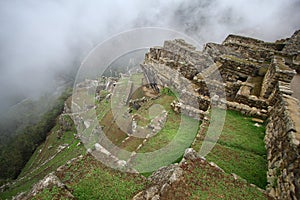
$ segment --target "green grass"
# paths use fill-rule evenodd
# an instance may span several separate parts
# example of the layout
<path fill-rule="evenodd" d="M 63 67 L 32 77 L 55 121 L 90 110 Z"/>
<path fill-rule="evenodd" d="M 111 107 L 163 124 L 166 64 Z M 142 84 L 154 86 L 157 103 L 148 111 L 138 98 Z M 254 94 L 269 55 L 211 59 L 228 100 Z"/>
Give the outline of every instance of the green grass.
<path fill-rule="evenodd" d="M 266 186 L 266 152 L 263 139 L 265 130 L 264 126 L 256 128 L 250 117 L 246 117 L 235 111 L 227 111 L 225 124 L 218 142 L 206 157 L 209 161 L 213 161 L 228 173 L 235 173 L 248 181 L 262 188 Z M 149 112 L 150 107 L 157 104 L 163 107 L 169 114 L 162 130 L 148 140 L 145 144 L 137 153 L 143 153 L 146 157 L 137 157 L 133 162 L 137 170 L 143 172 L 144 176 L 149 176 L 153 169 L 180 161 L 185 149 L 190 146 L 198 130 L 199 122 L 188 117 L 179 115 L 172 111 L 170 104 L 177 96 L 166 89 L 161 92 L 160 98 L 149 101 L 134 113 L 143 117 L 147 120 L 137 124 L 146 125 L 151 119 Z M 76 199 L 130 199 L 137 193 L 146 187 L 147 181 L 140 175 L 126 174 L 107 168 L 90 156 L 85 156 L 84 159 L 70 165 L 67 170 L 56 174 L 65 183 Z M 86 152 L 83 146 L 77 146 L 78 140 L 74 138 L 75 129 L 64 133 L 61 139 L 57 138 L 56 132 L 59 128 L 58 124 L 48 136 L 44 144 L 38 147 L 20 175 L 23 179 L 17 181 L 15 185 L 0 195 L 0 199 L 6 199 L 20 192 L 29 190 L 33 184 L 71 159 Z M 257 189 L 250 187 L 240 180 L 233 182 L 231 175 L 212 170 L 210 166 L 194 166 L 184 174 L 187 187 L 180 185 L 174 193 L 180 195 L 188 193 L 192 199 L 266 199 Z M 113 116 L 111 110 L 111 101 L 103 100 L 97 103 L 96 112 L 98 119 L 104 127 L 110 140 L 122 148 L 129 151 L 135 151 L 138 145 L 142 142 L 144 138 L 129 138 L 125 143 L 121 143 L 128 135 L 120 130 L 117 124 L 113 123 Z M 44 190 L 35 199 L 65 199 L 64 190 L 54 187 Z M 58 145 L 69 144 L 68 148 L 57 154 Z M 198 151 L 202 144 L 203 137 L 192 146 Z M 134 84 L 142 80 L 140 76 L 131 78 Z M 214 117 L 216 121 L 221 120 L 221 114 Z M 52 155 L 56 155 L 52 160 L 47 161 Z M 87 112 L 87 118 L 94 113 Z M 125 78 L 125 83 L 129 80 Z"/>
<path fill-rule="evenodd" d="M 111 110 L 103 117 L 103 118 L 101 122 L 100 123 L 104 128 L 103 127 L 103 131 L 107 138 L 114 144 L 118 146 L 120 145 L 123 140 L 127 137 L 127 134 L 121 130 L 118 124 L 114 122 L 114 116 Z"/>
<path fill-rule="evenodd" d="M 198 130 L 194 128 L 200 126 L 199 125 L 199 122 L 188 117 L 175 114 L 173 111 L 169 111 L 168 119 L 167 120 L 162 130 L 156 135 L 149 139 L 145 145 L 143 146 L 139 152 L 143 153 L 147 152 L 151 152 L 160 149 L 164 147 L 174 140 L 174 139 L 179 140 L 183 140 L 183 143 L 185 143 L 184 140 L 188 140 L 191 143 L 196 135 Z M 194 131 L 190 129 L 191 127 L 195 129 L 194 130 Z M 179 129 L 180 125 L 182 127 Z"/>
<path fill-rule="evenodd" d="M 109 168 L 104 166 L 101 162 L 97 161 L 93 156 L 87 155 L 81 160 L 76 161 L 70 164 L 69 168 L 62 172 L 56 174 L 63 182 L 72 193 L 75 198 L 79 200 L 87 200 L 85 199 L 95 200 L 93 199 L 102 200 L 130 199 L 137 193 L 145 188 L 148 183 L 145 178 L 140 175 L 136 174 L 129 174 L 120 172 Z M 64 191 L 55 187 L 50 189 L 45 189 L 38 195 L 36 199 L 65 199 Z"/>
<path fill-rule="evenodd" d="M 101 90 L 99 93 L 100 96 L 100 100 L 106 99 L 104 98 L 110 93 L 106 90 Z"/>
<path fill-rule="evenodd" d="M 166 89 L 164 93 L 162 93 L 158 99 L 148 101 L 143 104 L 141 108 L 130 114 L 142 117 L 137 117 L 137 125 L 146 128 L 150 121 L 153 117 L 150 111 L 150 108 L 153 112 L 157 111 L 152 110 L 152 106 L 162 106 L 168 113 L 167 119 L 162 129 L 154 136 L 148 139 L 142 148 L 137 151 L 138 154 L 147 154 L 164 148 L 169 145 L 171 146 L 166 151 L 163 156 L 158 155 L 155 158 L 151 157 L 152 162 L 151 166 L 156 166 L 156 168 L 178 161 L 184 152 L 184 150 L 190 146 L 197 132 L 199 125 L 198 121 L 185 116 L 182 116 L 174 113 L 170 106 L 171 103 L 176 97 L 171 91 Z M 104 132 L 109 140 L 116 145 L 129 152 L 136 151 L 137 147 L 143 142 L 144 138 L 137 138 L 131 137 L 125 142 L 121 142 L 128 136 L 113 119 L 116 118 L 108 107 L 110 107 L 109 102 L 107 103 L 100 102 L 97 108 L 98 119 L 103 127 Z M 137 157 L 133 162 L 137 170 L 144 172 L 145 168 L 153 169 L 149 166 L 145 166 L 145 158 Z M 195 129 L 191 131 L 191 127 Z M 175 139 L 176 143 L 172 143 Z M 122 80 L 126 82 L 126 79 Z M 146 159 L 148 164 L 148 159 Z M 105 112 L 105 115 L 102 113 Z"/>
<path fill-rule="evenodd" d="M 40 199 L 45 200 L 66 200 L 70 198 L 68 198 L 63 196 L 64 190 L 60 188 L 59 188 L 56 186 L 55 186 L 50 189 L 47 188 L 42 191 L 42 192 L 37 194 L 36 196 L 31 199 L 34 200 L 42 200 Z"/>
<path fill-rule="evenodd" d="M 129 137 L 129 139 L 127 140 L 119 146 L 120 148 L 126 150 L 130 152 L 135 151 L 139 145 L 143 142 L 144 139 L 143 138 Z"/>
<path fill-rule="evenodd" d="M 265 188 L 267 182 L 266 177 L 267 165 L 266 154 L 266 150 L 264 146 L 264 140 L 265 126 L 258 127 L 254 126 L 254 122 L 251 121 L 251 118 L 244 116 L 238 112 L 234 111 L 227 110 L 225 123 L 223 128 L 222 133 L 217 143 L 212 150 L 206 157 L 209 161 L 213 161 L 228 173 L 234 173 L 245 179 L 250 182 L 262 188 Z M 198 152 L 202 144 L 203 137 L 193 146 Z"/>
<path fill-rule="evenodd" d="M 132 98 L 133 100 L 142 98 L 144 96 L 144 92 L 142 88 L 143 87 L 136 88 L 135 86 L 132 94 L 131 96 L 131 100 Z"/>
<path fill-rule="evenodd" d="M 169 88 L 167 87 L 163 87 L 165 88 L 161 89 L 160 93 L 163 94 L 170 96 L 177 97 L 180 95 L 176 93 Z"/>
<path fill-rule="evenodd" d="M 197 161 L 187 163 L 183 166 L 184 172 L 183 176 L 185 181 L 184 182 L 184 186 L 181 181 L 180 185 L 174 185 L 173 187 L 179 191 L 170 191 L 175 199 L 176 199 L 177 194 L 180 198 L 181 193 L 189 195 L 189 199 L 198 199 L 196 200 L 208 199 L 266 199 L 266 196 L 261 193 L 260 191 L 241 180 L 234 180 L 232 176 L 228 174 L 222 172 L 204 163 L 199 160 L 195 160 Z"/>
<path fill-rule="evenodd" d="M 162 94 L 158 99 L 148 102 L 139 109 L 136 113 L 142 116 L 147 117 L 148 113 L 148 109 L 153 105 L 157 104 L 163 107 L 168 113 L 167 119 L 162 129 L 154 136 L 148 139 L 142 148 L 137 151 L 137 153 L 141 153 L 141 155 L 138 154 L 137 158 L 133 162 L 136 169 L 144 173 L 149 172 L 154 169 L 158 169 L 159 167 L 168 165 L 175 162 L 178 162 L 178 160 L 183 154 L 185 149 L 189 147 L 194 139 L 197 133 L 199 125 L 199 121 L 196 120 L 183 115 L 178 115 L 171 109 L 170 104 L 175 98 L 173 95 Z M 148 161 L 151 160 L 151 163 Z"/>
<path fill-rule="evenodd" d="M 214 162 L 228 173 L 234 173 L 240 176 L 245 179 L 249 182 L 254 184 L 264 189 L 267 183 L 266 176 L 267 167 L 266 158 L 262 156 L 255 154 L 251 153 L 251 152 L 229 147 L 216 144 L 213 150 L 208 154 L 206 158 L 210 161 Z"/>
<path fill-rule="evenodd" d="M 147 142 L 138 152 L 141 153 L 149 152 L 154 151 L 161 148 L 165 146 L 172 141 L 176 134 L 180 125 L 181 116 L 177 114 L 176 115 L 172 109 L 171 110 L 170 104 L 175 98 L 176 97 L 166 95 L 162 95 L 159 99 L 152 101 L 147 102 L 143 107 L 139 109 L 136 113 L 140 115 L 149 119 L 150 119 L 148 112 L 148 109 L 153 105 L 157 104 L 163 107 L 168 113 L 167 119 L 163 127 L 163 129 L 154 136 L 150 138 Z"/>
<path fill-rule="evenodd" d="M 53 129 L 43 144 L 37 148 L 33 155 L 27 163 L 18 178 L 15 184 L 13 185 L 7 190 L 0 194 L 0 199 L 10 198 L 23 191 L 27 191 L 31 188 L 33 184 L 37 182 L 43 178 L 48 174 L 53 171 L 54 171 L 60 166 L 64 164 L 69 160 L 81 154 L 85 154 L 85 150 L 82 145 L 78 147 L 77 145 L 79 140 L 74 138 L 74 132 L 72 131 L 65 132 L 61 138 L 62 139 L 57 138 L 56 130 L 60 127 L 57 124 Z M 64 144 L 69 144 L 69 147 L 64 149 L 59 153 L 57 153 L 57 147 Z M 47 160 L 54 155 L 53 159 Z"/>
<path fill-rule="evenodd" d="M 107 200 L 124 199 L 129 199 L 133 197 L 136 192 L 142 190 L 144 185 L 138 184 L 133 180 L 125 180 L 122 174 L 118 173 L 114 175 L 106 171 L 99 169 L 94 169 L 88 174 L 73 187 L 73 193 L 75 197 L 79 200 L 92 199 Z"/>
<path fill-rule="evenodd" d="M 239 113 L 235 111 L 227 110 L 226 119 L 220 139 L 218 142 L 223 145 L 232 147 L 240 149 L 254 153 L 260 155 L 266 155 L 266 150 L 264 146 L 264 142 L 265 128 L 264 126 L 258 127 L 254 126 L 255 122 L 252 121 L 250 117 L 246 117 Z"/>
<path fill-rule="evenodd" d="M 75 93 L 73 93 L 72 100 L 72 102 L 76 104 L 80 107 L 79 111 L 82 111 L 84 107 L 84 105 L 93 105 L 95 100 L 95 98 L 94 94 L 90 94 L 87 88 L 77 88 Z M 76 112 L 77 106 L 72 105 L 72 107 L 74 106 L 73 110 L 74 108 Z"/>
<path fill-rule="evenodd" d="M 100 122 L 108 112 L 110 109 L 110 101 L 104 100 L 102 100 L 102 101 L 96 104 L 96 110 L 97 118 Z"/>
<path fill-rule="evenodd" d="M 207 162 L 200 159 L 196 159 L 192 161 L 190 160 L 185 161 L 181 166 L 183 173 L 180 179 L 172 183 L 166 192 L 163 193 L 160 199 L 164 200 L 171 199 L 194 200 L 217 199 L 226 199 L 230 200 L 235 199 L 259 199 L 257 200 L 269 199 L 263 193 L 243 180 L 239 179 L 235 180 L 233 176 L 229 174 L 224 173 L 218 169 L 209 165 Z"/>

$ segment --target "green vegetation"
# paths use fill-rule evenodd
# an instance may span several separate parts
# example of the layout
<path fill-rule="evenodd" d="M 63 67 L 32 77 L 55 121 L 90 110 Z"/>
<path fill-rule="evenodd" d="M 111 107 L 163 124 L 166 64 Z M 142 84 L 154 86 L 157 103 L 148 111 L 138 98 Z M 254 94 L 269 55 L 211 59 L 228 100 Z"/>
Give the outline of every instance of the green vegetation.
<path fill-rule="evenodd" d="M 76 130 L 72 120 L 68 115 L 61 116 L 70 127 L 69 129 L 57 122 L 56 118 L 59 113 L 59 106 L 43 121 L 30 129 L 36 134 L 48 130 L 44 137 L 48 136 L 45 142 L 37 148 L 37 143 L 25 142 L 24 146 L 29 149 L 33 143 L 35 147 L 31 149 L 34 153 L 21 172 L 16 182 L 0 195 L 0 199 L 9 198 L 21 192 L 29 190 L 33 184 L 45 177 L 49 173 L 54 171 L 69 160 L 80 155 L 84 155 L 82 159 L 72 162 L 63 170 L 54 174 L 66 185 L 67 189 L 55 187 L 45 189 L 33 199 L 67 199 L 70 193 L 77 199 L 130 199 L 136 194 L 150 185 L 143 176 L 149 176 L 151 172 L 145 172 L 155 166 L 156 168 L 180 161 L 185 149 L 189 147 L 193 141 L 200 125 L 198 121 L 185 116 L 178 115 L 170 108 L 170 103 L 176 99 L 176 95 L 168 88 L 163 88 L 160 92 L 159 98 L 153 99 L 146 102 L 132 114 L 139 116 L 137 120 L 138 125 L 146 127 L 155 116 L 155 112 L 151 113 L 152 106 L 161 106 L 168 114 L 162 129 L 155 135 L 144 142 L 144 138 L 138 138 L 132 137 L 121 130 L 115 122 L 111 107 L 111 100 L 103 98 L 109 93 L 101 91 L 101 100 L 96 102 L 96 112 L 99 122 L 104 128 L 104 132 L 111 141 L 121 148 L 131 152 L 152 154 L 145 162 L 138 156 L 132 160 L 136 169 L 144 172 L 142 175 L 123 173 L 106 167 L 89 154 L 85 155 L 85 149 L 74 136 Z M 218 142 L 206 157 L 208 161 L 213 161 L 228 173 L 234 173 L 262 188 L 266 186 L 266 153 L 263 140 L 265 130 L 264 126 L 256 127 L 249 117 L 246 117 L 235 111 L 227 111 L 225 124 Z M 188 163 L 183 174 L 184 183 L 179 181 L 169 192 L 170 199 L 180 199 L 184 196 L 193 199 L 265 199 L 264 195 L 255 188 L 251 187 L 242 180 L 234 180 L 231 175 L 223 173 L 200 161 L 196 163 Z M 192 147 L 198 151 L 202 145 L 207 127 L 204 127 L 202 137 Z M 135 88 L 139 88 L 141 77 L 137 76 L 132 79 Z M 215 116 L 215 120 L 220 120 L 222 114 Z M 141 96 L 143 91 L 139 90 L 137 96 Z M 165 149 L 168 145 L 172 145 L 170 149 Z M 136 148 L 143 143 L 142 148 Z M 35 129 L 42 131 L 36 133 Z M 87 116 L 92 115 L 88 111 Z M 122 82 L 127 83 L 128 79 Z M 26 142 L 29 138 L 24 138 Z M 62 101 L 60 105 L 64 106 Z M 160 149 L 163 149 L 161 154 Z"/>
<path fill-rule="evenodd" d="M 39 199 L 46 200 L 65 200 L 70 199 L 63 196 L 62 195 L 64 192 L 62 188 L 57 188 L 59 187 L 55 186 L 50 189 L 47 188 L 45 189 L 40 193 L 33 198 L 33 200 L 41 200 Z"/>
<path fill-rule="evenodd" d="M 243 116 L 243 115 L 235 111 L 228 110 L 226 114 L 226 120 L 223 128 L 222 133 L 217 143 L 212 150 L 207 156 L 207 159 L 214 162 L 227 172 L 230 173 L 235 173 L 250 182 L 264 189 L 266 185 L 266 174 L 267 168 L 266 151 L 264 145 L 264 136 L 265 130 L 264 126 L 258 127 L 254 126 L 254 122 L 251 121 L 251 118 Z M 194 145 L 195 150 L 199 150 L 203 142 L 199 141 Z"/>
<path fill-rule="evenodd" d="M 37 147 L 30 159 L 26 164 L 22 171 L 13 185 L 10 185 L 8 189 L 0 194 L 0 199 L 4 199 L 9 198 L 23 191 L 27 191 L 31 188 L 33 184 L 37 182 L 43 178 L 48 174 L 53 171 L 54 171 L 60 166 L 64 164 L 69 160 L 75 157 L 85 153 L 85 148 L 81 145 L 77 146 L 80 140 L 74 138 L 74 134 L 76 134 L 76 130 L 72 121 L 67 120 L 71 120 L 68 116 L 64 116 L 68 123 L 71 123 L 71 127 L 69 131 L 64 131 L 59 138 L 57 132 L 64 129 L 59 123 L 56 123 L 55 127 L 49 132 L 47 137 L 43 144 Z"/>
<path fill-rule="evenodd" d="M 15 195 L 20 192 L 27 191 L 31 188 L 33 184 L 37 182 L 43 178 L 48 174 L 53 171 L 54 171 L 60 166 L 64 164 L 69 160 L 85 152 L 85 149 L 81 146 L 77 147 L 79 140 L 74 138 L 73 133 L 65 133 L 61 139 L 57 139 L 55 133 L 52 133 L 41 147 L 39 147 L 30 160 L 26 165 L 24 169 L 18 178 L 15 184 L 11 186 L 8 190 L 0 194 L 0 199 L 3 198 L 3 199 L 8 198 Z M 60 145 L 67 144 L 68 142 L 69 146 L 67 147 L 59 153 L 54 153 Z M 39 149 L 41 151 L 39 154 Z"/>
<path fill-rule="evenodd" d="M 162 166 L 167 165 L 173 162 L 177 162 L 182 155 L 185 149 L 189 147 L 194 139 L 194 138 L 197 133 L 199 125 L 199 121 L 183 116 L 177 114 L 171 109 L 170 105 L 176 98 L 176 96 L 168 87 L 161 90 L 159 98 L 145 102 L 138 110 L 134 110 L 131 114 L 135 116 L 137 122 L 138 128 L 143 128 L 149 130 L 148 125 L 153 118 L 162 111 L 162 109 L 166 110 L 168 114 L 167 118 L 160 131 L 155 135 L 147 139 L 147 141 L 143 142 L 144 138 L 140 138 L 132 137 L 125 132 L 119 126 L 114 120 L 119 116 L 115 116 L 110 109 L 110 102 L 105 102 L 105 100 L 98 103 L 96 107 L 98 118 L 108 139 L 121 148 L 130 152 L 135 151 L 138 153 L 152 153 L 169 145 L 171 149 L 165 149 L 163 155 L 164 156 L 154 156 L 150 166 L 149 163 L 145 167 L 145 157 L 137 157 L 133 162 L 137 162 L 136 169 L 143 171 L 152 168 L 158 168 Z M 139 75 L 133 78 L 129 78 L 135 83 L 135 87 L 139 88 L 137 82 L 142 79 Z M 122 157 L 124 155 L 119 155 L 119 156 L 127 161 L 128 157 Z M 142 148 L 137 149 L 142 142 L 143 144 Z M 127 78 L 125 77 L 122 83 L 126 83 Z M 155 112 L 154 116 L 152 112 Z M 143 92 L 142 90 L 138 92 Z M 124 122 L 123 125 L 127 122 Z"/>
<path fill-rule="evenodd" d="M 106 100 L 102 100 L 101 102 L 97 102 L 96 104 L 97 108 L 96 106 L 96 112 L 98 120 L 101 121 L 106 114 L 107 114 L 110 109 L 110 102 Z"/>
<path fill-rule="evenodd" d="M 142 82 L 142 81 L 144 77 L 143 73 L 135 73 L 137 74 L 133 74 L 130 76 L 130 80 L 133 82 L 134 86 L 133 91 L 137 90 L 136 89 L 141 87 L 143 83 Z"/>
<path fill-rule="evenodd" d="M 143 184 L 138 184 L 133 180 L 124 180 L 125 174 L 118 173 L 112 174 L 107 171 L 100 169 L 94 169 L 88 174 L 74 186 L 74 196 L 78 199 L 100 199 L 107 200 L 112 199 L 110 200 L 119 199 L 129 199 L 134 196 L 135 193 L 143 189 Z"/>
<path fill-rule="evenodd" d="M 146 162 L 148 156 L 142 157 L 146 154 L 140 157 L 137 157 L 134 162 L 137 162 L 136 169 L 143 171 L 146 171 L 173 163 L 178 162 L 178 159 L 182 157 L 184 150 L 190 146 L 196 135 L 198 131 L 199 125 L 199 121 L 183 115 L 178 115 L 171 109 L 170 105 L 176 98 L 173 92 L 169 88 L 165 88 L 161 90 L 161 94 L 159 98 L 147 102 L 139 109 L 134 114 L 145 117 L 150 123 L 151 117 L 149 114 L 149 109 L 153 106 L 159 105 L 168 112 L 167 118 L 161 130 L 155 135 L 149 138 L 144 144 L 137 152 L 138 153 L 149 153 L 150 158 L 152 163 Z M 140 125 L 145 125 L 141 124 L 139 120 L 138 123 Z"/>
<path fill-rule="evenodd" d="M 197 160 L 192 162 L 188 162 L 181 167 L 184 169 L 183 177 L 180 182 L 176 182 L 170 187 L 172 187 L 168 192 L 163 199 L 193 199 L 197 200 L 212 199 L 255 199 L 259 200 L 268 199 L 265 195 L 255 188 L 251 186 L 242 180 L 235 180 L 231 175 L 224 173 L 205 163 L 200 160 Z"/>
<path fill-rule="evenodd" d="M 207 159 L 214 162 L 227 172 L 230 173 L 234 173 L 240 176 L 245 179 L 249 182 L 255 184 L 261 188 L 265 188 L 266 184 L 266 176 L 267 168 L 266 157 L 262 156 L 252 153 L 248 151 L 241 150 L 237 148 L 233 148 L 217 144 L 216 145 L 213 150 L 207 155 Z"/>
<path fill-rule="evenodd" d="M 120 172 L 106 167 L 98 161 L 94 159 L 94 157 L 87 155 L 81 160 L 76 161 L 70 164 L 70 166 L 64 171 L 56 174 L 63 182 L 72 193 L 75 198 L 79 200 L 92 199 L 106 200 L 125 199 L 131 199 L 135 194 L 144 189 L 148 182 L 141 175 L 129 174 Z M 45 189 L 39 194 L 34 199 L 67 199 L 65 194 L 66 192 L 56 187 L 51 188 L 53 189 Z"/>
<path fill-rule="evenodd" d="M 181 129 L 180 132 L 184 132 L 181 134 L 185 135 L 185 140 L 189 139 L 188 138 L 189 133 L 193 134 L 192 139 L 193 141 L 193 139 L 197 133 L 197 129 L 194 129 L 194 133 L 190 133 L 192 132 L 191 128 L 200 126 L 198 121 L 188 117 L 182 115 L 182 116 L 177 114 L 171 109 L 170 104 L 175 98 L 174 97 L 172 92 L 170 96 L 166 95 L 162 95 L 160 98 L 155 100 L 150 104 L 146 107 L 144 107 L 138 110 L 137 113 L 143 115 L 141 116 L 145 116 L 144 113 L 148 111 L 148 106 L 151 107 L 151 105 L 153 105 L 157 104 L 163 106 L 164 108 L 168 113 L 167 119 L 164 125 L 162 130 L 156 135 L 150 138 L 148 142 L 143 146 L 139 152 L 144 152 L 142 153 L 154 151 L 163 147 L 169 144 L 179 132 L 179 128 L 181 125 Z"/>
<path fill-rule="evenodd" d="M 26 99 L 10 108 L 7 112 L 0 112 L 0 146 L 9 143 L 13 140 L 16 135 L 23 133 L 23 129 L 29 126 L 34 125 L 39 122 L 44 114 L 51 109 L 56 99 L 53 95 L 45 94 L 36 100 Z"/>
<path fill-rule="evenodd" d="M 44 114 L 40 121 L 36 124 L 31 126 L 27 126 L 23 131 L 23 132 L 17 135 L 9 142 L 1 146 L 0 161 L 0 168 L 1 174 L 0 179 L 4 180 L 7 179 L 12 179 L 16 178 L 31 156 L 39 144 L 40 144 L 44 141 L 46 137 L 48 132 L 55 126 L 57 116 L 61 114 L 63 110 L 65 101 L 70 95 L 70 90 L 64 93 L 56 100 L 55 104 L 51 110 Z"/>
<path fill-rule="evenodd" d="M 170 88 L 166 87 L 165 87 L 161 89 L 160 93 L 163 94 L 170 96 L 177 97 L 179 96 L 176 92 L 171 90 Z"/>

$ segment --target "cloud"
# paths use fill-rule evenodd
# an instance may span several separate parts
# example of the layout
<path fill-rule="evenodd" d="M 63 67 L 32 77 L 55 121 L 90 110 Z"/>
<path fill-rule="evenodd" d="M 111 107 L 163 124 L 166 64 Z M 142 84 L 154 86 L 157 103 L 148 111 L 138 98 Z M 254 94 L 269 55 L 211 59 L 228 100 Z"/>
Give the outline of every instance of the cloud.
<path fill-rule="evenodd" d="M 291 35 L 295 30 L 300 28 L 299 19 L 300 2 L 296 0 L 277 1 L 265 0 L 244 1 L 240 0 L 203 0 L 199 1 L 185 0 L 151 0 L 141 1 L 137 0 L 125 1 L 120 0 L 112 1 L 55 0 L 41 1 L 28 0 L 20 1 L 0 1 L 0 94 L 0 105 L 11 104 L 13 99 L 34 96 L 38 96 L 50 88 L 57 87 L 57 80 L 60 74 L 67 75 L 74 68 L 78 67 L 81 60 L 93 46 L 114 34 L 136 27 L 153 26 L 168 28 L 183 32 L 198 40 L 205 42 L 211 41 L 220 42 L 230 33 L 247 35 L 270 41 Z"/>

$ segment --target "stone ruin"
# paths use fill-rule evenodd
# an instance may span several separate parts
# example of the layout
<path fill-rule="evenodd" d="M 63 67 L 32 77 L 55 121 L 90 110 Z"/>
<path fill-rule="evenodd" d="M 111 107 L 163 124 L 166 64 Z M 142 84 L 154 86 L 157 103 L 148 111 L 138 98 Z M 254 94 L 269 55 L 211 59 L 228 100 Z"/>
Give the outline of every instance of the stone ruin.
<path fill-rule="evenodd" d="M 199 51 L 193 46 L 180 39 L 165 42 L 163 47 L 153 47 L 146 53 L 144 62 L 141 66 L 148 84 L 156 84 L 169 87 L 181 96 L 179 102 L 173 102 L 172 106 L 175 110 L 196 118 L 204 118 L 214 102 L 220 107 L 238 111 L 246 115 L 260 118 L 266 120 L 267 124 L 265 139 L 265 143 L 267 151 L 268 169 L 267 176 L 268 180 L 267 191 L 273 198 L 284 199 L 300 199 L 300 105 L 298 100 L 291 96 L 290 84 L 296 72 L 300 73 L 300 29 L 289 38 L 280 40 L 273 43 L 236 35 L 229 35 L 222 44 L 208 43 L 204 46 L 203 51 Z"/>

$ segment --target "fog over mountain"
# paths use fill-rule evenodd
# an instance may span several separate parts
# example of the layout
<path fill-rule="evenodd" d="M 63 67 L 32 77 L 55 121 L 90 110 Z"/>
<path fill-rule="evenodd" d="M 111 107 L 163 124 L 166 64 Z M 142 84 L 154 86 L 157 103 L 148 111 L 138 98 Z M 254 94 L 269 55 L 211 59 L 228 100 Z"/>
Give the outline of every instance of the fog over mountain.
<path fill-rule="evenodd" d="M 295 30 L 300 28 L 300 0 L 281 0 L 277 1 L 267 0 L 254 0 L 250 1 L 234 0 L 203 0 L 199 1 L 185 0 L 131 0 L 127 1 L 119 0 L 86 1 L 82 0 L 48 0 L 44 1 L 28 0 L 21 1 L 11 0 L 2 0 L 0 4 L 0 104 L 0 110 L 11 105 L 27 97 L 36 97 L 58 86 L 60 80 L 72 79 L 71 69 L 77 69 L 82 59 L 94 46 L 115 34 L 134 28 L 149 26 L 168 28 L 184 33 L 201 42 L 220 42 L 230 33 L 246 35 L 270 41 L 290 36 Z"/>

